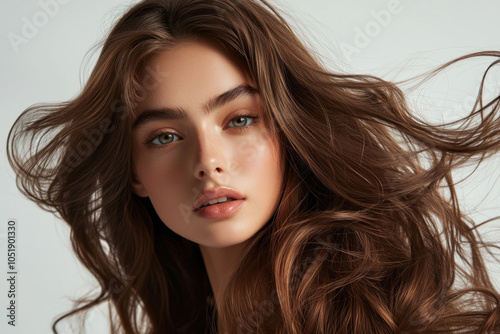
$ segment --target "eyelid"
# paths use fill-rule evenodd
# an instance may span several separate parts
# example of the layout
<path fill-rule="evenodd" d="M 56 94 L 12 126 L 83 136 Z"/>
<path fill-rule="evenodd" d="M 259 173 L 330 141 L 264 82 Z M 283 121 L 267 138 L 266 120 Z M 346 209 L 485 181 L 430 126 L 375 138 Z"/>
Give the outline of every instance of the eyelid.
<path fill-rule="evenodd" d="M 243 114 L 236 115 L 232 117 L 231 118 L 227 124 L 225 128 L 232 128 L 240 130 L 244 130 L 257 124 L 259 117 L 259 116 L 254 114 L 250 114 L 242 113 Z M 253 119 L 251 123 L 249 124 L 241 127 L 229 126 L 228 125 L 237 118 L 249 118 Z"/>
<path fill-rule="evenodd" d="M 152 144 L 153 140 L 162 135 L 171 134 L 177 136 L 179 140 L 184 138 L 174 131 L 170 130 L 161 129 L 153 132 L 149 135 L 148 135 L 144 141 L 144 144 L 155 147 L 155 148 L 159 148 L 167 146 L 173 142 L 161 145 Z M 252 122 L 250 124 L 240 127 L 230 126 L 226 125 L 223 129 L 231 128 L 239 130 L 245 130 L 257 124 L 259 120 L 259 116 L 255 114 L 243 113 L 231 117 L 227 124 L 228 124 L 238 118 L 251 118 Z"/>
<path fill-rule="evenodd" d="M 182 139 L 182 137 L 178 134 L 173 131 L 169 130 L 159 130 L 155 131 L 149 135 L 148 135 L 144 141 L 144 144 L 148 145 L 157 146 L 165 146 L 169 144 L 159 145 L 152 144 L 152 141 L 158 137 L 162 135 L 171 134 L 176 136 Z"/>

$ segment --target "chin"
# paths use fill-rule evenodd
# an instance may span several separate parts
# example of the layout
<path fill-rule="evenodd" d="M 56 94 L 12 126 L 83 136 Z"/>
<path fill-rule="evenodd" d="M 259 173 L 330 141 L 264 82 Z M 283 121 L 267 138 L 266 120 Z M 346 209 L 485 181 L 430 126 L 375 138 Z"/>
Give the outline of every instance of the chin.
<path fill-rule="evenodd" d="M 197 243 L 202 246 L 213 248 L 225 248 L 234 246 L 239 245 L 250 239 L 253 235 L 240 235 L 237 239 L 234 234 L 229 236 L 228 233 L 223 233 L 226 235 L 212 235 L 212 236 L 199 239 Z"/>

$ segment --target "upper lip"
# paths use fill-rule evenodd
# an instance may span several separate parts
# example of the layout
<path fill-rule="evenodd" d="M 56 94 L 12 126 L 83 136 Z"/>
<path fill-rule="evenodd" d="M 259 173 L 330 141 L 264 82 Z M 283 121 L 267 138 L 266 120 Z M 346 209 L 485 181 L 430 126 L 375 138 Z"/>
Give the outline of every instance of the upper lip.
<path fill-rule="evenodd" d="M 228 187 L 222 186 L 212 188 L 206 190 L 198 196 L 194 203 L 193 208 L 195 210 L 201 207 L 205 203 L 211 200 L 216 199 L 222 197 L 229 197 L 238 200 L 244 199 L 243 195 L 237 191 Z"/>

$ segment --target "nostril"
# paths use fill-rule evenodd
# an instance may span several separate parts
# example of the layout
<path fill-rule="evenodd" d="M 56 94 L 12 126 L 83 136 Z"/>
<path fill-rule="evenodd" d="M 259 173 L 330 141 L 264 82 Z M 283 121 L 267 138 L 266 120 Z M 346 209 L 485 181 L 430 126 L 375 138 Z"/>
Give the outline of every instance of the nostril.
<path fill-rule="evenodd" d="M 220 167 L 214 167 L 208 168 L 208 166 L 199 166 L 195 169 L 194 173 L 195 177 L 200 178 L 210 177 L 210 175 L 214 175 L 221 174 L 223 173 L 223 169 Z"/>

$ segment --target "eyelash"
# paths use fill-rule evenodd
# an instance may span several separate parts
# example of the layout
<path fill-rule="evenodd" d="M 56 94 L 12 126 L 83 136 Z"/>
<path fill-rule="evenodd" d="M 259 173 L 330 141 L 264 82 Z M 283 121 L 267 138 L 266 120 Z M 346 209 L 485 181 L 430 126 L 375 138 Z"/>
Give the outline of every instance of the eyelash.
<path fill-rule="evenodd" d="M 159 145 L 151 143 L 157 138 L 160 136 L 170 134 L 174 135 L 180 138 L 180 136 L 172 132 L 164 131 L 159 131 L 154 133 L 145 140 L 145 144 L 152 146 L 155 148 L 159 148 L 164 147 L 172 143 L 173 142 L 170 143 Z M 255 115 L 251 115 L 241 114 L 243 115 L 238 115 L 232 118 L 229 122 L 229 123 L 240 118 L 247 118 L 252 119 L 251 123 L 247 125 L 240 127 L 230 127 L 241 131 L 246 130 L 247 130 L 255 125 L 259 122 L 259 117 Z"/>
<path fill-rule="evenodd" d="M 253 119 L 251 123 L 247 125 L 240 127 L 232 127 L 239 130 L 245 130 L 255 125 L 258 121 L 258 117 L 253 115 L 239 115 L 234 117 L 229 121 L 231 122 L 237 119 L 242 118 L 246 118 Z"/>

